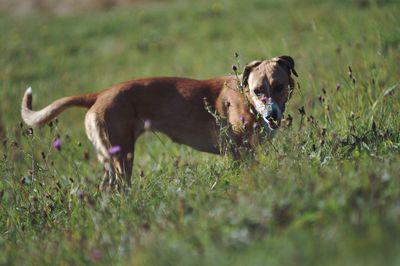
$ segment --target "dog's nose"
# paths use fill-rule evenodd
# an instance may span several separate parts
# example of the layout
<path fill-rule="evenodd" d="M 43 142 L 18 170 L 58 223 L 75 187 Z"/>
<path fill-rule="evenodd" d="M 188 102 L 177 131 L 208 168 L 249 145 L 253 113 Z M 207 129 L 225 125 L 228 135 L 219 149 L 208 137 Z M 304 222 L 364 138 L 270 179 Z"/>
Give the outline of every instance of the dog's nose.
<path fill-rule="evenodd" d="M 279 112 L 280 114 L 279 108 L 276 104 L 272 104 L 270 107 L 269 112 L 268 112 L 266 117 L 265 118 L 266 120 L 271 121 L 271 120 L 274 121 L 278 121 L 279 117 Z"/>

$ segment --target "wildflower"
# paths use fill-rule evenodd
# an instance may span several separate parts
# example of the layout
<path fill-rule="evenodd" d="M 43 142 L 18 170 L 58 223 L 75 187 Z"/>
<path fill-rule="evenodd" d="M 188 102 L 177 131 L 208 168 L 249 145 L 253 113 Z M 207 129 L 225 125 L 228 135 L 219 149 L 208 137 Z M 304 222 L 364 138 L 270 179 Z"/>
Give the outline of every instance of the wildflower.
<path fill-rule="evenodd" d="M 339 91 L 339 90 L 341 87 L 341 86 L 338 82 L 336 85 L 336 90 Z"/>
<path fill-rule="evenodd" d="M 237 70 L 238 70 L 236 65 L 232 65 L 232 69 L 236 74 Z"/>
<path fill-rule="evenodd" d="M 243 115 L 240 115 L 240 120 L 243 124 L 245 121 L 245 119 Z"/>
<path fill-rule="evenodd" d="M 109 156 L 110 155 L 115 155 L 121 151 L 121 147 L 117 145 L 118 146 L 113 146 L 108 149 Z"/>
<path fill-rule="evenodd" d="M 57 138 L 53 141 L 52 146 L 53 148 L 59 151 L 60 149 L 61 151 L 61 146 L 62 144 L 60 139 L 58 138 Z"/>

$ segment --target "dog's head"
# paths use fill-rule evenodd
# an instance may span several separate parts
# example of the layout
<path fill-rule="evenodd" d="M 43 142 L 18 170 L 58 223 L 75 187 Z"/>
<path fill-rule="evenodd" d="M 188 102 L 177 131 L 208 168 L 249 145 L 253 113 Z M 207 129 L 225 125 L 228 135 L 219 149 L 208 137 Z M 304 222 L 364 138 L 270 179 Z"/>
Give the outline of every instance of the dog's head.
<path fill-rule="evenodd" d="M 294 87 L 294 82 L 291 76 L 293 73 L 297 78 L 297 74 L 294 68 L 294 60 L 289 56 L 280 56 L 269 60 L 259 61 L 254 61 L 245 66 L 242 77 L 242 84 L 249 101 L 258 114 L 262 117 L 263 123 L 270 132 L 279 128 L 282 120 L 285 109 L 285 105 L 288 100 L 290 92 Z"/>

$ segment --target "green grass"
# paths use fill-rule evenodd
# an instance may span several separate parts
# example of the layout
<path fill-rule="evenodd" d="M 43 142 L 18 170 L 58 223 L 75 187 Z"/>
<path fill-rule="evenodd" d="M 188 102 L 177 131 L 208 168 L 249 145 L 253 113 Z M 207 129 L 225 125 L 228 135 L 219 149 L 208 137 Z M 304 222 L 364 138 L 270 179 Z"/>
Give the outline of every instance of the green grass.
<path fill-rule="evenodd" d="M 400 265 L 400 118 L 399 76 L 400 70 L 400 5 L 394 1 L 295 1 L 205 1 L 193 3 L 178 1 L 154 3 L 76 16 L 59 17 L 34 15 L 27 17 L 0 16 L 0 231 L 0 265 L 58 264 L 193 265 Z M 147 76 L 171 75 L 204 78 L 228 74 L 235 63 L 234 52 L 239 52 L 241 66 L 251 60 L 289 54 L 295 58 L 300 88 L 296 90 L 287 111 L 293 118 L 293 126 L 280 131 L 277 137 L 259 148 L 254 159 L 237 164 L 228 157 L 208 155 L 173 143 L 163 136 L 147 135 L 141 138 L 136 148 L 132 191 L 126 194 L 98 193 L 97 188 L 102 172 L 83 130 L 84 110 L 70 110 L 61 115 L 58 123 L 31 131 L 25 126 L 20 126 L 19 106 L 24 89 L 33 86 L 34 106 L 38 108 L 61 96 L 97 91 L 123 80 Z M 51 148 L 52 140 L 59 135 L 63 144 L 60 152 Z M 353 69 L 352 78 L 348 74 L 348 65 Z M 304 106 L 305 114 L 298 112 Z"/>

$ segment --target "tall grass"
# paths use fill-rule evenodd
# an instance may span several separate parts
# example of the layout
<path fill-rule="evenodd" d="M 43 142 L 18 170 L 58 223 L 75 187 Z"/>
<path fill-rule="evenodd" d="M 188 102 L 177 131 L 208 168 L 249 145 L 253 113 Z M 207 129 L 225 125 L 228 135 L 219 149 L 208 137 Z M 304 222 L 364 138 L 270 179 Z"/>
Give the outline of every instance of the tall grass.
<path fill-rule="evenodd" d="M 77 16 L 56 17 L 34 15 L 18 19 L 4 14 L 0 18 L 0 87 L 0 264 L 42 264 L 229 265 L 396 265 L 400 263 L 398 222 L 400 217 L 399 151 L 400 147 L 399 96 L 400 23 L 398 17 L 400 6 L 392 1 L 325 1 L 252 1 L 182 2 L 154 4 Z M 19 105 L 25 87 L 33 86 L 34 106 L 38 108 L 61 96 L 97 91 L 123 80 L 140 77 L 168 75 L 204 78 L 229 74 L 235 59 L 234 52 L 239 52 L 241 66 L 251 60 L 285 54 L 293 55 L 300 77 L 287 111 L 293 119 L 291 125 L 281 130 L 275 139 L 259 147 L 254 158 L 238 164 L 229 158 L 205 154 L 173 143 L 162 135 L 147 134 L 140 139 L 136 149 L 132 190 L 128 193 L 101 193 L 96 189 L 103 172 L 83 131 L 83 110 L 69 110 L 50 125 L 36 130 L 20 124 Z M 51 148 L 54 139 L 61 139 L 61 150 Z"/>

